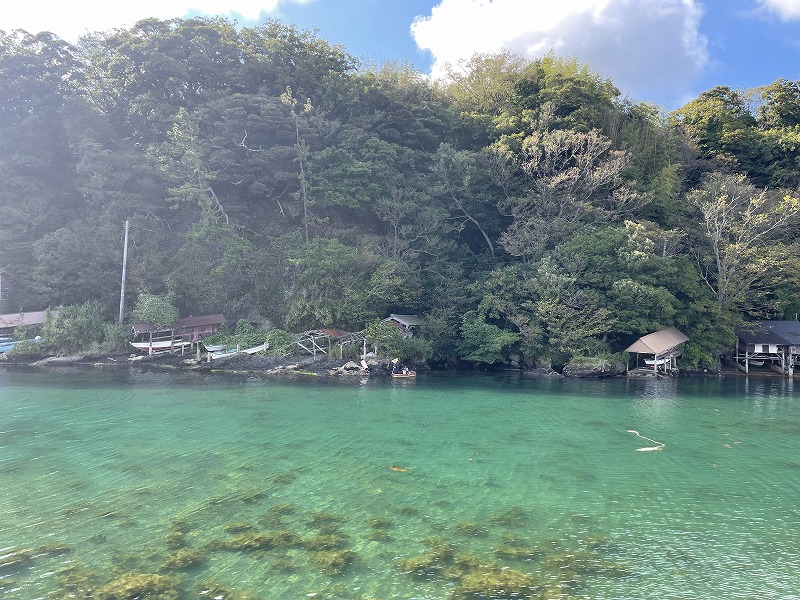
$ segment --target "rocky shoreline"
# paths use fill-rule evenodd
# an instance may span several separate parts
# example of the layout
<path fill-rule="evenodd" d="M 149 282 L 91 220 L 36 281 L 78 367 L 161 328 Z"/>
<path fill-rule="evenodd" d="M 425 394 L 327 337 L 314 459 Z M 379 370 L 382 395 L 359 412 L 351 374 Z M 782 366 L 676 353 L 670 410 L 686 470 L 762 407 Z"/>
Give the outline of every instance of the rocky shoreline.
<path fill-rule="evenodd" d="M 15 367 L 45 368 L 68 367 L 133 368 L 144 370 L 171 370 L 216 373 L 275 376 L 360 377 L 375 375 L 389 376 L 392 370 L 388 361 L 368 360 L 366 369 L 352 360 L 344 360 L 296 356 L 258 356 L 241 352 L 209 361 L 204 354 L 199 360 L 195 355 L 166 354 L 162 353 L 151 356 L 123 354 L 101 355 L 79 354 L 56 356 L 34 355 L 0 355 L 0 366 Z M 419 369 L 426 368 L 420 364 Z"/>
<path fill-rule="evenodd" d="M 349 359 L 330 359 L 326 357 L 298 356 L 260 356 L 239 352 L 209 361 L 204 354 L 199 358 L 194 354 L 168 354 L 162 353 L 151 356 L 122 353 L 107 355 L 77 354 L 57 356 L 0 354 L 0 367 L 56 368 L 74 366 L 116 368 L 134 368 L 144 370 L 174 370 L 207 373 L 221 373 L 268 376 L 297 376 L 339 378 L 390 377 L 392 365 L 386 360 L 367 359 L 367 369 L 357 362 Z M 624 364 L 599 361 L 590 364 L 566 365 L 561 374 L 551 368 L 526 369 L 497 367 L 491 370 L 509 370 L 539 377 L 559 377 L 591 379 L 626 377 L 627 373 Z M 734 369 L 723 370 L 681 371 L 678 377 L 701 377 L 738 376 L 739 372 Z M 426 364 L 410 365 L 419 372 L 430 371 L 430 366 Z"/>

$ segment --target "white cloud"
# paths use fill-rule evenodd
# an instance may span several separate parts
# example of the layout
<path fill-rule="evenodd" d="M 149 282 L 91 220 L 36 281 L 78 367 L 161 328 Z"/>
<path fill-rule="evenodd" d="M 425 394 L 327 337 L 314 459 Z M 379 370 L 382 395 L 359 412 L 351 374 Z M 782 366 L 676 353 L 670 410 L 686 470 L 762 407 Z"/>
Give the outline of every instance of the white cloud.
<path fill-rule="evenodd" d="M 75 41 L 80 35 L 93 31 L 105 31 L 121 27 L 129 27 L 139 20 L 150 17 L 168 19 L 197 13 L 226 16 L 237 14 L 247 20 L 255 21 L 265 13 L 272 13 L 283 0 L 49 0 L 5 0 L 3 10 L 0 14 L 0 29 L 6 30 L 23 29 L 32 33 L 50 31 L 69 41 Z M 302 3 L 312 0 L 290 0 Z"/>
<path fill-rule="evenodd" d="M 588 64 L 602 76 L 610 78 L 621 90 L 636 99 L 659 101 L 685 93 L 708 64 L 706 40 L 698 31 L 702 13 L 697 0 L 519 0 L 441 0 L 428 17 L 418 18 L 412 26 L 412 34 L 420 48 L 430 50 L 434 58 L 432 76 L 441 75 L 445 63 L 455 63 L 477 52 L 495 52 L 506 49 L 531 58 L 541 57 L 552 49 L 559 56 L 577 59 Z"/>
<path fill-rule="evenodd" d="M 758 0 L 759 4 L 766 10 L 777 13 L 780 18 L 784 20 L 800 19 L 800 0 Z"/>

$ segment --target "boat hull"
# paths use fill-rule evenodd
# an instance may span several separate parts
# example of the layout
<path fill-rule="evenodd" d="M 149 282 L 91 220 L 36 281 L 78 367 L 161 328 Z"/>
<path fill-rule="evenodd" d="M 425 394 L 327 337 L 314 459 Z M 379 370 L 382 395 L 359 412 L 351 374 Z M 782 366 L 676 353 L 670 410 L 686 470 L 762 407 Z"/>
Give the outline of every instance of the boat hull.
<path fill-rule="evenodd" d="M 392 373 L 392 378 L 402 379 L 415 378 L 416 376 L 416 372 L 414 371 L 409 371 L 405 373 Z"/>
<path fill-rule="evenodd" d="M 152 353 L 161 352 L 179 349 L 186 346 L 190 346 L 191 342 L 173 341 L 168 341 L 140 342 L 129 342 L 132 347 L 144 353 L 149 353 L 152 347 Z"/>

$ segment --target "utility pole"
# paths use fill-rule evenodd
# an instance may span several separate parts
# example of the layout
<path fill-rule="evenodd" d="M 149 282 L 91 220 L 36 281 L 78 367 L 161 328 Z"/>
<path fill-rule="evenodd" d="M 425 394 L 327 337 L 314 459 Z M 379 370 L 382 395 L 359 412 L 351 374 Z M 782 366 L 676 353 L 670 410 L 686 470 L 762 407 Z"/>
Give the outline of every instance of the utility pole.
<path fill-rule="evenodd" d="M 126 219 L 125 226 L 124 245 L 122 269 L 121 288 L 119 308 L 119 319 L 118 323 L 122 326 L 123 320 L 124 304 L 126 273 L 126 269 L 128 245 L 129 222 Z"/>

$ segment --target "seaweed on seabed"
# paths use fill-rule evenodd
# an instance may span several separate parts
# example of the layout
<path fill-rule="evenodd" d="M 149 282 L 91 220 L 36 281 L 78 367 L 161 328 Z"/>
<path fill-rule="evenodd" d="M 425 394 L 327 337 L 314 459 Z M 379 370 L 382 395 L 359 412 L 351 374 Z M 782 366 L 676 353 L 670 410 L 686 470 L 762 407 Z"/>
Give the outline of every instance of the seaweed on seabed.
<path fill-rule="evenodd" d="M 333 549 L 329 550 L 315 551 L 310 553 L 310 560 L 313 565 L 324 573 L 330 576 L 337 576 L 342 574 L 354 563 L 358 556 L 355 552 L 347 549 Z"/>
<path fill-rule="evenodd" d="M 402 506 L 397 509 L 397 514 L 404 516 L 417 516 L 420 514 L 420 510 L 416 507 L 412 506 Z"/>
<path fill-rule="evenodd" d="M 32 560 L 34 555 L 33 551 L 29 549 L 23 549 L 13 548 L 1 555 L 0 556 L 0 570 L 16 568 L 23 566 Z"/>
<path fill-rule="evenodd" d="M 368 538 L 372 541 L 378 541 L 383 542 L 391 540 L 393 538 L 387 530 L 395 525 L 391 520 L 377 517 L 368 519 L 364 523 L 371 528 Z"/>
<path fill-rule="evenodd" d="M 577 551 L 567 551 L 555 553 L 547 556 L 544 563 L 546 568 L 556 574 L 558 580 L 571 586 L 577 586 L 584 575 L 600 575 L 612 577 L 625 577 L 631 575 L 631 570 L 624 565 L 605 559 L 594 552 L 587 550 L 579 550 Z"/>
<path fill-rule="evenodd" d="M 287 529 L 277 531 L 258 533 L 250 532 L 242 533 L 222 543 L 220 547 L 229 550 L 247 551 L 262 550 L 267 550 L 280 547 L 284 548 L 297 547 L 302 545 L 303 541 L 299 536 Z M 213 545 L 211 549 L 216 549 Z"/>
<path fill-rule="evenodd" d="M 481 537 L 486 535 L 486 529 L 474 523 L 468 522 L 460 522 L 454 528 L 456 533 L 461 536 L 470 537 Z"/>
<path fill-rule="evenodd" d="M 178 585 L 180 581 L 177 577 L 146 573 L 126 573 L 100 587 L 93 596 L 94 600 L 131 600 L 142 598 L 149 600 L 176 600 L 179 596 Z"/>
<path fill-rule="evenodd" d="M 40 556 L 44 555 L 49 556 L 55 556 L 69 553 L 73 550 L 67 543 L 51 543 L 36 548 L 33 552 L 34 556 Z"/>
<path fill-rule="evenodd" d="M 375 529 L 386 529 L 391 527 L 395 524 L 391 520 L 383 518 L 370 518 L 365 521 L 365 524 L 369 527 Z"/>
<path fill-rule="evenodd" d="M 259 520 L 259 524 L 269 527 L 283 526 L 283 517 L 289 515 L 296 513 L 296 508 L 293 504 L 285 503 L 270 507 Z"/>
<path fill-rule="evenodd" d="M 487 599 L 500 600 L 516 600 L 534 597 L 541 591 L 541 587 L 533 576 L 510 569 L 491 568 L 467 572 L 455 589 L 452 596 L 453 600 L 483 600 Z"/>
<path fill-rule="evenodd" d="M 56 572 L 56 579 L 58 584 L 60 596 L 53 596 L 56 598 L 62 598 L 74 600 L 80 600 L 94 598 L 94 592 L 97 587 L 97 580 L 96 575 L 87 569 L 84 565 L 77 564 Z"/>
<path fill-rule="evenodd" d="M 387 542 L 393 539 L 390 533 L 385 529 L 372 529 L 368 535 L 368 539 L 372 541 L 383 542 Z"/>
<path fill-rule="evenodd" d="M 530 561 L 534 560 L 541 555 L 541 551 L 531 546 L 527 545 L 527 541 L 512 533 L 506 533 L 501 538 L 502 545 L 494 549 L 495 556 L 500 559 L 523 561 Z"/>
<path fill-rule="evenodd" d="M 167 548 L 174 550 L 180 549 L 188 545 L 187 539 L 187 535 L 191 528 L 190 524 L 187 520 L 178 518 L 172 521 L 165 541 Z"/>
<path fill-rule="evenodd" d="M 167 557 L 165 564 L 165 569 L 181 569 L 193 567 L 203 563 L 206 559 L 206 554 L 200 550 L 192 550 L 183 548 L 178 550 Z"/>
<path fill-rule="evenodd" d="M 193 591 L 196 597 L 220 600 L 256 600 L 256 597 L 247 591 L 231 590 L 223 586 L 217 582 L 212 581 L 210 582 L 204 582 L 199 584 L 194 587 Z"/>
<path fill-rule="evenodd" d="M 502 525 L 511 527 L 524 525 L 528 518 L 527 512 L 522 507 L 514 507 L 500 513 L 489 519 L 489 522 L 494 525 Z"/>
<path fill-rule="evenodd" d="M 429 550 L 426 553 L 401 560 L 398 564 L 400 570 L 411 575 L 416 578 L 429 580 L 441 576 L 446 568 L 453 565 L 456 553 L 454 547 L 447 541 L 441 538 L 430 538 L 424 541 Z"/>
<path fill-rule="evenodd" d="M 344 516 L 322 511 L 309 512 L 309 527 L 314 528 L 327 528 L 346 522 L 348 519 Z"/>
<path fill-rule="evenodd" d="M 308 550 L 316 551 L 323 550 L 341 549 L 345 547 L 347 541 L 345 537 L 337 534 L 318 534 L 318 535 L 308 538 L 303 541 L 303 546 Z"/>

